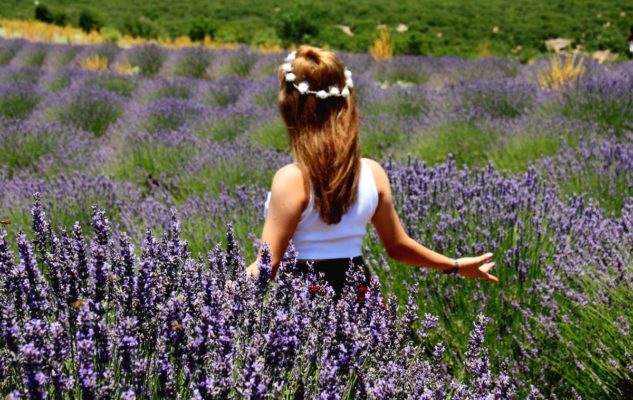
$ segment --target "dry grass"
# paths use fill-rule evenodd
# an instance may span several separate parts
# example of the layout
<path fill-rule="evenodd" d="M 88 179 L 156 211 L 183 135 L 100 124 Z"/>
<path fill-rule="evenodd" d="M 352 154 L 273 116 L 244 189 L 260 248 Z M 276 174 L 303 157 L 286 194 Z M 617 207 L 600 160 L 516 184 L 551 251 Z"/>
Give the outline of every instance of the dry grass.
<path fill-rule="evenodd" d="M 86 44 L 101 43 L 105 40 L 99 33 L 94 31 L 86 33 L 80 29 L 69 26 L 62 27 L 37 21 L 27 20 L 14 20 L 2 19 L 0 22 L 4 30 L 3 36 L 6 38 L 23 38 L 27 40 L 41 42 L 76 44 Z"/>
<path fill-rule="evenodd" d="M 73 44 L 98 44 L 107 42 L 106 36 L 97 31 L 92 31 L 87 33 L 78 28 L 73 27 L 69 25 L 63 27 L 38 21 L 26 20 L 19 20 L 1 19 L 0 24 L 2 27 L 2 37 L 7 38 L 23 38 L 30 41 L 39 42 Z M 181 36 L 174 39 L 167 38 L 149 39 L 126 35 L 122 35 L 119 39 L 115 41 L 118 45 L 124 48 L 146 44 L 156 44 L 167 48 L 198 46 L 203 46 L 209 48 L 235 48 L 239 47 L 239 43 L 216 42 L 207 35 L 201 43 L 192 42 L 188 36 Z M 280 48 L 269 44 L 257 47 L 263 52 L 277 51 L 281 50 Z"/>
<path fill-rule="evenodd" d="M 374 40 L 374 43 L 369 47 L 368 51 L 376 61 L 390 60 L 393 55 L 393 49 L 387 28 L 381 27 L 380 32 L 380 36 Z"/>
<path fill-rule="evenodd" d="M 582 77 L 585 72 L 585 68 L 583 64 L 583 58 L 578 57 L 577 53 L 569 52 L 563 59 L 557 54 L 551 56 L 548 67 L 546 70 L 538 72 L 537 77 L 539 85 L 543 88 L 556 90 L 568 85 L 575 83 L 578 79 Z"/>
<path fill-rule="evenodd" d="M 79 64 L 81 68 L 88 70 L 97 71 L 104 71 L 108 70 L 109 66 L 109 60 L 107 57 L 97 54 L 93 54 L 81 60 Z"/>
<path fill-rule="evenodd" d="M 115 64 L 114 63 L 113 69 L 115 73 L 126 75 L 134 75 L 139 73 L 141 69 L 137 66 L 135 66 L 126 61 L 122 61 L 124 62 L 119 62 Z"/>

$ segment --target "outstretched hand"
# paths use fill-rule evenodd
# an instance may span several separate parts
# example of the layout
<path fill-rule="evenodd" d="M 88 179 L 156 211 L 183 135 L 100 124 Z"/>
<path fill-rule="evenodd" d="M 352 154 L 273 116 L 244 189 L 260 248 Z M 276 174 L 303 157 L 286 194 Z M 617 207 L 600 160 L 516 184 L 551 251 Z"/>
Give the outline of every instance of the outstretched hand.
<path fill-rule="evenodd" d="M 496 263 L 492 261 L 492 253 L 487 253 L 477 257 L 464 257 L 458 259 L 459 265 L 457 272 L 459 275 L 471 278 L 477 278 L 486 280 L 495 283 L 499 282 L 498 278 L 488 273 L 496 264 Z"/>

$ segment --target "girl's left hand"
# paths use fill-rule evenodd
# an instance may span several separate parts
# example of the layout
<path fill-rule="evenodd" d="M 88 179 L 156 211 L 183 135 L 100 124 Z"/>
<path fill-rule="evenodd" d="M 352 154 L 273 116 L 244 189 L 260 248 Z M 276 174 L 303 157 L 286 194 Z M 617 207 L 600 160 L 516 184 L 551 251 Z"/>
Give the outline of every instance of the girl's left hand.
<path fill-rule="evenodd" d="M 458 259 L 459 265 L 457 272 L 457 274 L 466 277 L 483 279 L 495 283 L 499 282 L 498 278 L 488 273 L 496 264 L 492 259 L 493 253 L 487 253 L 477 257 L 465 257 Z"/>

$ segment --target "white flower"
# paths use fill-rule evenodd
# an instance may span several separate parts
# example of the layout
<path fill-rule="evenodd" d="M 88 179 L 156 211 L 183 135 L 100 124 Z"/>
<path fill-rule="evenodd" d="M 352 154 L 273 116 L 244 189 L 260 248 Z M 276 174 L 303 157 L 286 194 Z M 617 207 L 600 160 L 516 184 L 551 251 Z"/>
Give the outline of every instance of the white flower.
<path fill-rule="evenodd" d="M 295 59 L 296 55 L 296 51 L 293 51 L 287 55 L 286 60 L 286 61 L 291 62 Z"/>
<path fill-rule="evenodd" d="M 346 87 L 342 90 L 341 94 L 343 97 L 347 97 L 350 93 L 349 89 L 347 88 L 349 87 Z"/>
<path fill-rule="evenodd" d="M 349 88 L 353 88 L 353 80 L 350 78 L 349 77 L 346 81 L 346 86 L 351 87 Z"/>
<path fill-rule="evenodd" d="M 282 68 L 284 71 L 285 72 L 292 72 L 292 65 L 289 63 L 284 63 L 283 65 L 282 63 Z"/>
<path fill-rule="evenodd" d="M 319 90 L 316 94 L 316 96 L 322 99 L 329 97 L 329 94 L 324 90 Z"/>
<path fill-rule="evenodd" d="M 340 93 L 339 89 L 335 86 L 331 86 L 329 90 L 329 94 L 333 96 L 338 96 Z"/>
<path fill-rule="evenodd" d="M 346 79 L 351 79 L 352 75 L 352 73 L 348 68 L 347 70 L 346 66 L 344 72 Z"/>
<path fill-rule="evenodd" d="M 290 72 L 285 75 L 285 80 L 289 82 L 293 82 L 294 81 L 296 77 L 294 73 Z"/>
<path fill-rule="evenodd" d="M 304 82 L 299 83 L 299 85 L 295 87 L 299 90 L 299 91 L 301 94 L 305 94 L 307 92 L 308 88 L 309 87 L 307 82 L 303 81 Z"/>

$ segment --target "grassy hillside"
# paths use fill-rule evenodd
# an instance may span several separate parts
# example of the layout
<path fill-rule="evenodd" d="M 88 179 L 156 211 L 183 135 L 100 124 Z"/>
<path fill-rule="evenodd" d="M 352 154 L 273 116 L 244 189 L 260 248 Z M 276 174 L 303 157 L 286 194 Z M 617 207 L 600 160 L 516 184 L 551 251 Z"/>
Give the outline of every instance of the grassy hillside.
<path fill-rule="evenodd" d="M 572 38 L 588 51 L 609 49 L 626 57 L 628 28 L 633 24 L 633 3 L 614 0 L 603 1 L 598 4 L 592 1 L 534 0 L 527 2 L 513 2 L 505 0 L 486 0 L 475 2 L 460 0 L 406 0 L 391 4 L 375 0 L 361 0 L 354 2 L 301 1 L 281 0 L 262 2 L 251 0 L 235 0 L 231 2 L 182 0 L 178 2 L 159 0 L 149 0 L 142 2 L 115 0 L 98 4 L 88 0 L 49 0 L 41 3 L 60 21 L 78 25 L 81 12 L 86 11 L 102 25 L 124 32 L 153 36 L 166 35 L 172 37 L 208 31 L 216 40 L 237 41 L 252 44 L 270 42 L 286 45 L 292 42 L 306 42 L 356 52 L 366 51 L 377 33 L 376 24 L 386 24 L 392 35 L 396 54 L 459 55 L 469 57 L 481 55 L 506 55 L 524 61 L 545 50 L 543 40 L 557 37 Z M 0 1 L 0 16 L 6 18 L 34 18 L 35 6 L 32 2 L 13 0 Z M 354 36 L 349 36 L 336 25 L 347 25 Z M 401 32 L 395 30 L 400 23 L 406 25 L 408 30 Z"/>

